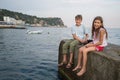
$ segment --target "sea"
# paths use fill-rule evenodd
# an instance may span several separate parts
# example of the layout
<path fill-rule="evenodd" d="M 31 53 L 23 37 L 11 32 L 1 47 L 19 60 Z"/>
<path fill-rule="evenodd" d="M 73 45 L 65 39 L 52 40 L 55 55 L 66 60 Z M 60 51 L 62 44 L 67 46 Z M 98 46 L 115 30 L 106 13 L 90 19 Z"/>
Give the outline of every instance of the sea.
<path fill-rule="evenodd" d="M 0 29 L 0 80 L 61 80 L 58 73 L 58 51 L 59 45 L 61 40 L 66 39 L 71 39 L 72 37 L 70 28 L 64 28 L 46 27 L 27 27 L 27 29 Z M 107 28 L 108 33 L 109 37 L 108 38 L 108 42 L 113 44 L 120 45 L 120 32 L 119 34 L 120 28 Z M 28 34 L 27 31 L 29 30 L 31 31 L 42 30 L 42 34 Z M 89 32 L 90 34 L 90 31 Z"/>

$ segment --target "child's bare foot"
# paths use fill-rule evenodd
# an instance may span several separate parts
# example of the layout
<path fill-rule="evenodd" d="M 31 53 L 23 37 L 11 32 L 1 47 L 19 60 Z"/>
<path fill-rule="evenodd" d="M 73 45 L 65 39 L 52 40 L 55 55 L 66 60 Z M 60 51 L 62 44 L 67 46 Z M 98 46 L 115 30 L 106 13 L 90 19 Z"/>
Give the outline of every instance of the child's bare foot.
<path fill-rule="evenodd" d="M 58 65 L 59 67 L 62 66 L 68 62 L 65 61 L 63 62 L 62 62 L 59 64 Z"/>
<path fill-rule="evenodd" d="M 82 66 L 77 66 L 71 71 L 75 71 L 82 68 L 80 67 Z"/>
<path fill-rule="evenodd" d="M 66 67 L 66 68 L 70 68 L 72 64 L 73 63 L 69 62 Z"/>
<path fill-rule="evenodd" d="M 81 69 L 77 74 L 77 76 L 82 76 L 86 71 L 86 69 Z"/>

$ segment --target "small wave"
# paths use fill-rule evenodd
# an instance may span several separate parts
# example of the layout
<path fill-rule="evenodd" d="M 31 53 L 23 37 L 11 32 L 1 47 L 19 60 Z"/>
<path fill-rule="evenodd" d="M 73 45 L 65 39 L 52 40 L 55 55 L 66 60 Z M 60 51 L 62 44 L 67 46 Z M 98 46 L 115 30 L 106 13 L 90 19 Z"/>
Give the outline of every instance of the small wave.
<path fill-rule="evenodd" d="M 35 66 L 34 69 L 47 69 L 47 66 L 41 65 L 39 66 Z"/>
<path fill-rule="evenodd" d="M 32 73 L 36 71 L 33 69 L 20 69 L 20 72 L 25 73 Z"/>
<path fill-rule="evenodd" d="M 4 42 L 0 42 L 0 44 L 4 44 Z"/>
<path fill-rule="evenodd" d="M 0 76 L 0 80 L 26 80 L 28 78 L 25 74 L 21 74 L 16 72 L 6 72 L 8 71 L 0 73 L 1 75 Z"/>

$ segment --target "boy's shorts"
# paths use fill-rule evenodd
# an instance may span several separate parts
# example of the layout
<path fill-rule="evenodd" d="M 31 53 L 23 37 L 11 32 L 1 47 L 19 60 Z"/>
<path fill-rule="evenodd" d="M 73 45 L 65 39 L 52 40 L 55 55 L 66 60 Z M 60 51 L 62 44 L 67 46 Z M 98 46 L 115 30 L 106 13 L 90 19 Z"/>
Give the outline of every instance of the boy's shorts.
<path fill-rule="evenodd" d="M 96 46 L 96 50 L 99 51 L 103 51 L 104 47 L 102 46 Z"/>

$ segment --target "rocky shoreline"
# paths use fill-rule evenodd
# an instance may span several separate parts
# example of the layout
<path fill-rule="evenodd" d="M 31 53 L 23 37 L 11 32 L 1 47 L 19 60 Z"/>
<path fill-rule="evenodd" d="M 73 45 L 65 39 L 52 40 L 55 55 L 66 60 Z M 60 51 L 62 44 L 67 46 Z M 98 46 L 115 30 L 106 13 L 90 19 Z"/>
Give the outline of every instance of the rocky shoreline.
<path fill-rule="evenodd" d="M 17 27 L 14 25 L 0 25 L 0 29 L 27 29 L 24 27 Z"/>

